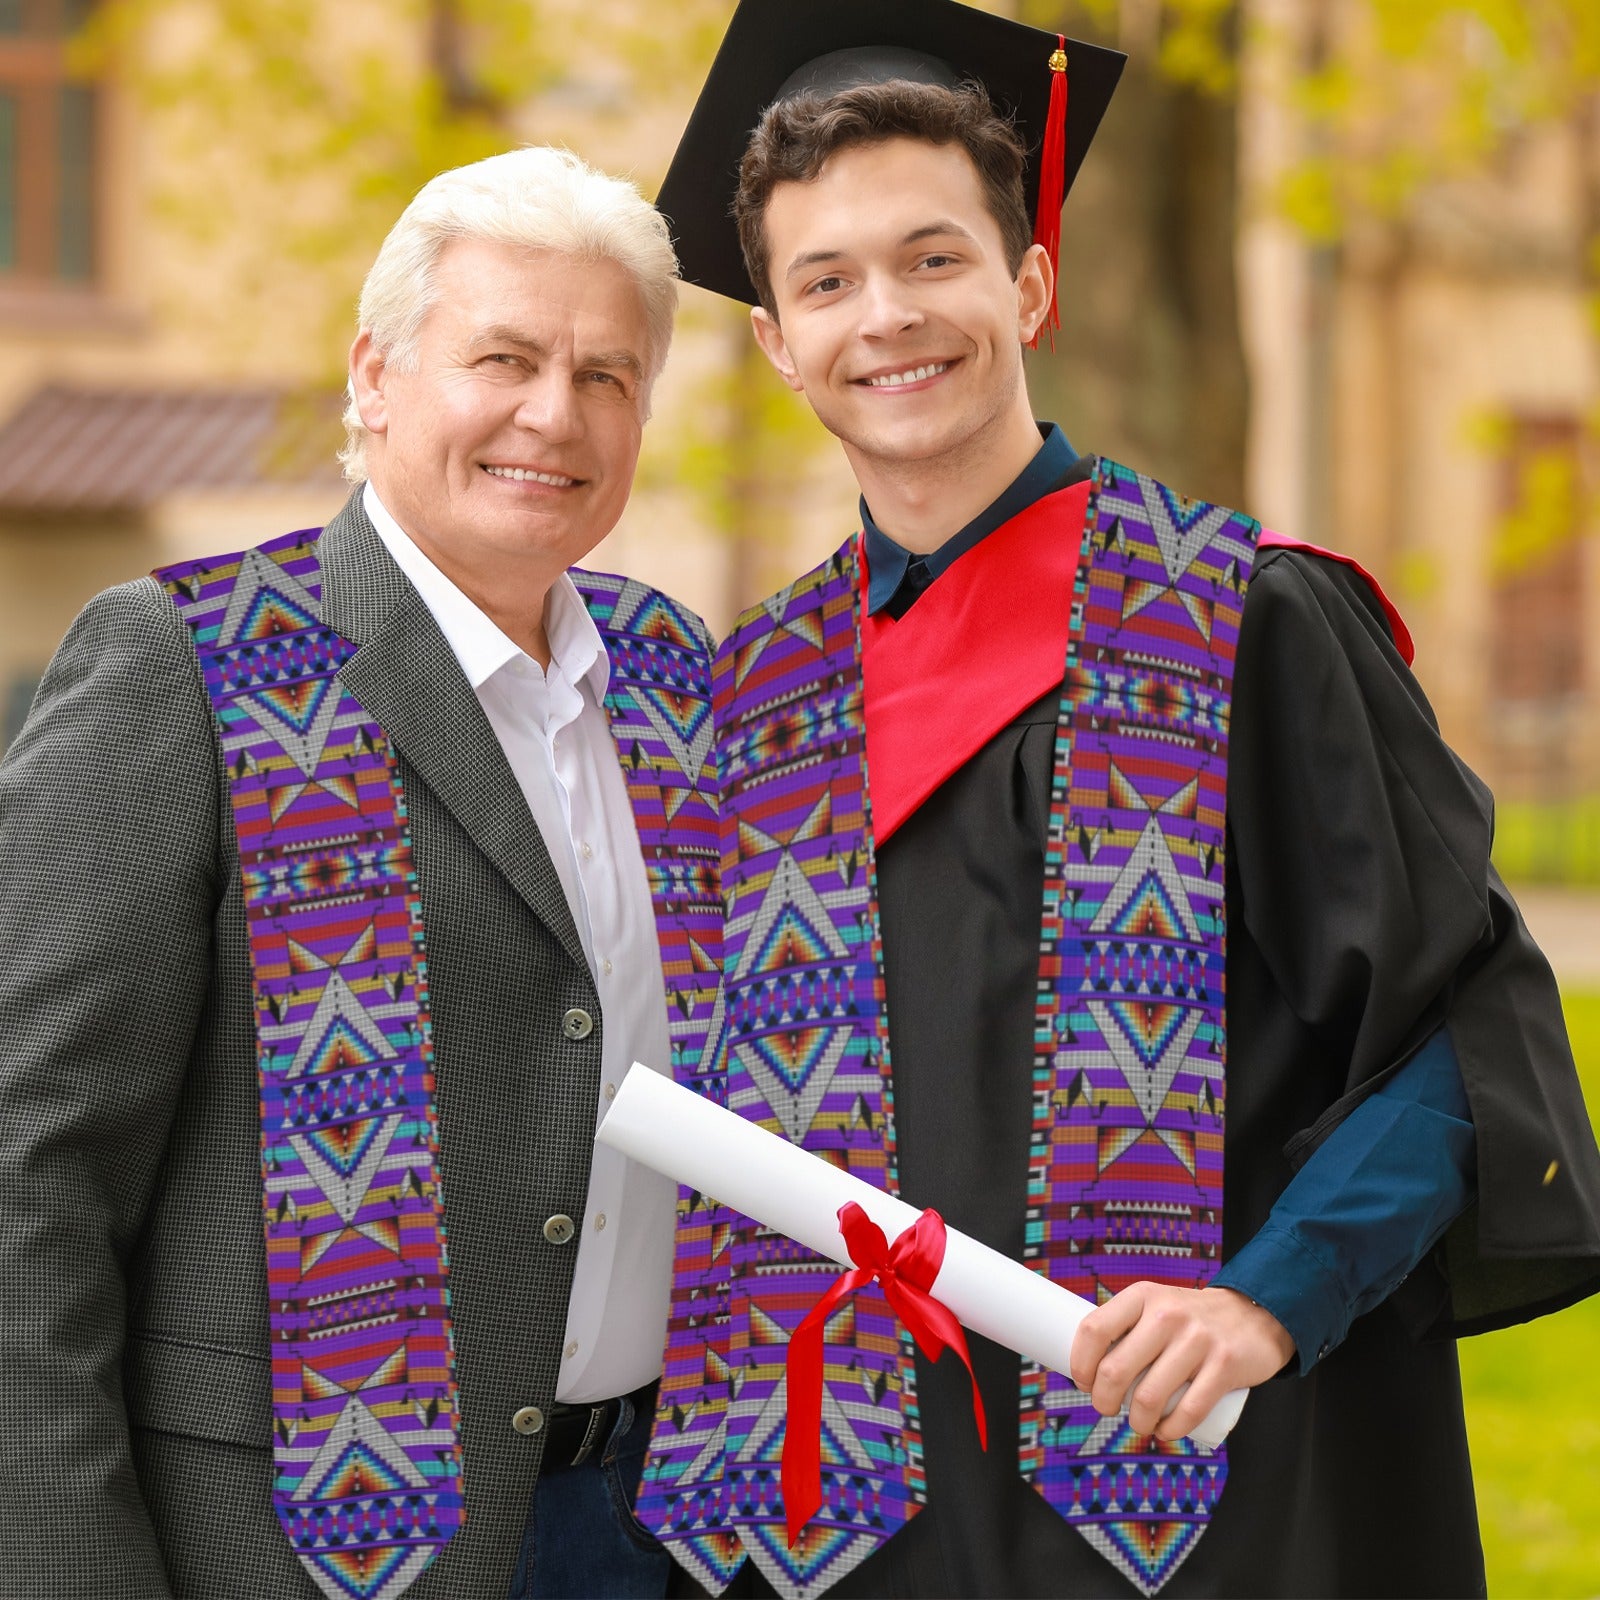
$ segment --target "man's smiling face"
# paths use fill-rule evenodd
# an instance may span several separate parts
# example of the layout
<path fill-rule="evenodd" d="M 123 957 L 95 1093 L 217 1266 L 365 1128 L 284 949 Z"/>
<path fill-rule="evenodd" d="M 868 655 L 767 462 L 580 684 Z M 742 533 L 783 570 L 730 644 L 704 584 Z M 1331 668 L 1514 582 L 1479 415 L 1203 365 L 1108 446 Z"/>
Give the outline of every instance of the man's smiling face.
<path fill-rule="evenodd" d="M 374 488 L 399 523 L 446 570 L 489 571 L 511 562 L 551 579 L 588 553 L 619 520 L 631 487 L 646 409 L 648 332 L 642 303 L 628 272 L 614 261 L 584 262 L 556 253 L 476 240 L 455 240 L 446 246 L 436 266 L 436 291 L 412 370 L 397 370 L 359 340 L 352 358 L 363 418 L 372 435 L 367 456 Z"/>
<path fill-rule="evenodd" d="M 962 147 L 898 138 L 833 154 L 815 180 L 777 185 L 764 215 L 777 317 L 755 312 L 756 335 L 785 380 L 806 398 L 855 463 L 896 464 L 981 450 L 988 436 L 1001 436 L 1015 409 L 1027 406 L 1021 350 L 1035 318 L 1007 262 L 1000 228 L 988 208 L 978 171 Z"/>

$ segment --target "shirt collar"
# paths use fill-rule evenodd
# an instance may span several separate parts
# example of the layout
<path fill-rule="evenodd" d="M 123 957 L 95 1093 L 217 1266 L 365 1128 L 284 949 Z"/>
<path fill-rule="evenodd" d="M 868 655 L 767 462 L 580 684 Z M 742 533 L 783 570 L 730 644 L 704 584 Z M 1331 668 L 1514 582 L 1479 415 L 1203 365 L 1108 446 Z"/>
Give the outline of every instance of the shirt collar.
<path fill-rule="evenodd" d="M 369 480 L 363 490 L 363 507 L 391 556 L 420 594 L 475 692 L 510 661 L 526 655 L 485 612 L 442 572 L 397 523 Z M 597 628 L 569 575 L 562 574 L 547 595 L 544 623 L 553 663 L 574 686 L 587 681 L 597 703 L 603 702 L 609 681 L 609 663 Z"/>
<path fill-rule="evenodd" d="M 932 581 L 986 536 L 1065 483 L 1078 457 L 1061 429 L 1053 422 L 1038 423 L 1042 444 L 1015 480 L 991 505 L 922 560 Z M 876 527 L 864 498 L 859 503 L 869 575 L 868 612 L 875 615 L 889 603 L 903 583 L 912 561 L 918 558 Z"/>
<path fill-rule="evenodd" d="M 603 704 L 609 685 L 609 659 L 594 620 L 569 574 L 564 572 L 548 593 L 544 620 L 547 639 L 553 659 L 574 686 L 587 683 L 597 704 Z"/>

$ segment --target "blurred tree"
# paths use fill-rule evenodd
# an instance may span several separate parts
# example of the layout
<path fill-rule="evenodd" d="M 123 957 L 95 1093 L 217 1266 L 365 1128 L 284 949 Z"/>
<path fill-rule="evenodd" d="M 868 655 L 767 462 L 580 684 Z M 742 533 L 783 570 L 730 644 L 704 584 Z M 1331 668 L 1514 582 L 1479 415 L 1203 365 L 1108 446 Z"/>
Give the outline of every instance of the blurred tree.
<path fill-rule="evenodd" d="M 1427 230 L 1476 191 L 1491 203 L 1515 182 L 1515 159 L 1532 140 L 1556 134 L 1575 157 L 1566 234 L 1511 245 L 1525 255 L 1542 248 L 1589 299 L 1591 328 L 1600 347 L 1600 7 L 1591 0 L 1311 0 L 1299 39 L 1262 37 L 1260 47 L 1293 53 L 1293 102 L 1304 131 L 1303 153 L 1284 173 L 1276 199 L 1286 216 L 1334 261 L 1358 243 L 1363 260 L 1391 287 L 1425 251 Z M 1517 487 L 1489 557 L 1495 579 L 1558 559 L 1562 545 L 1600 528 L 1600 501 L 1582 505 L 1587 474 L 1580 449 L 1527 447 L 1509 411 L 1464 418 L 1470 437 L 1512 469 Z M 1402 569 L 1403 586 L 1422 592 L 1433 582 L 1428 560 L 1418 555 Z M 1587 420 L 1591 451 L 1600 437 L 1600 408 Z M 1493 216 L 1473 217 L 1480 237 L 1494 230 Z"/>
<path fill-rule="evenodd" d="M 651 152 L 635 171 L 647 194 L 655 188 L 727 21 L 728 0 L 676 0 L 668 29 L 646 0 L 100 0 L 74 46 L 79 71 L 112 77 L 142 105 L 160 169 L 149 200 L 189 258 L 207 264 L 226 290 L 207 299 L 192 292 L 201 270 L 176 279 L 163 315 L 205 327 L 223 362 L 243 367 L 297 333 L 309 389 L 341 383 L 352 305 L 379 243 L 415 191 L 436 173 L 524 142 L 570 143 L 606 165 L 607 152 Z M 760 557 L 737 553 L 784 542 L 791 494 L 817 441 L 816 424 L 747 350 L 742 317 L 703 303 L 687 307 L 683 322 L 740 353 L 716 364 L 674 416 L 662 416 L 647 434 L 646 482 L 664 479 L 663 461 L 690 462 L 685 480 L 707 520 L 736 543 L 729 605 L 749 603 Z"/>
<path fill-rule="evenodd" d="M 1079 448 L 1100 451 L 1161 477 L 1184 492 L 1234 506 L 1244 505 L 1248 380 L 1240 333 L 1234 266 L 1238 181 L 1234 94 L 1239 37 L 1238 6 L 1226 0 L 1023 0 L 1011 11 L 1032 25 L 1124 49 L 1129 58 L 1123 79 L 1067 205 L 1063 225 L 1060 298 L 1063 326 L 1053 353 L 1045 346 L 1030 359 L 1030 380 L 1039 410 L 1058 419 Z"/>
<path fill-rule="evenodd" d="M 645 5 L 626 0 L 275 0 L 102 0 L 91 12 L 74 51 L 81 70 L 107 73 L 139 99 L 168 172 L 154 180 L 154 198 L 165 220 L 197 251 L 228 240 L 249 242 L 240 262 L 256 275 L 233 286 L 246 294 L 266 287 L 287 263 L 322 287 L 320 311 L 342 347 L 349 304 L 382 237 L 414 192 L 434 174 L 532 138 L 555 142 L 668 105 L 708 60 L 721 8 L 714 0 L 678 0 L 682 24 L 662 39 L 648 32 Z M 234 325 L 233 341 L 249 341 L 250 328 Z M 235 298 L 219 314 L 238 323 Z M 209 309 L 185 304 L 186 317 Z"/>
<path fill-rule="evenodd" d="M 1396 275 L 1411 252 L 1419 207 L 1450 185 L 1503 172 L 1510 153 L 1539 130 L 1564 126 L 1582 157 L 1577 212 L 1579 253 L 1600 339 L 1600 7 L 1591 0 L 1300 0 L 1276 8 L 1231 0 L 994 0 L 989 9 L 1127 50 L 1130 65 L 1066 210 L 1062 266 L 1063 335 L 1055 353 L 1032 357 L 1032 384 L 1042 410 L 1058 417 L 1080 443 L 1150 467 L 1194 493 L 1242 504 L 1248 387 L 1239 334 L 1233 251 L 1241 205 L 1234 104 L 1243 50 L 1287 52 L 1284 74 L 1301 132 L 1301 155 L 1287 166 L 1273 202 L 1314 246 L 1313 318 L 1331 319 L 1331 287 L 1352 230 L 1364 230 Z M 1548 492 L 1554 464 L 1547 453 L 1528 461 L 1521 504 L 1494 559 L 1525 559 L 1552 544 L 1559 498 Z M 1509 436 L 1508 418 L 1471 419 L 1485 441 Z M 1570 459 L 1558 467 L 1571 481 L 1582 469 Z"/>
<path fill-rule="evenodd" d="M 692 492 L 709 524 L 730 541 L 724 616 L 729 620 L 797 575 L 792 536 L 817 460 L 832 453 L 835 445 L 804 401 L 780 382 L 752 337 L 745 307 L 697 295 L 682 315 L 686 325 L 714 343 L 716 357 L 697 380 L 688 406 L 669 425 L 670 454 L 655 453 L 640 479 L 643 485 L 675 484 Z M 833 548 L 852 529 L 853 503 L 846 493 L 830 508 L 823 548 Z"/>
<path fill-rule="evenodd" d="M 1427 188 L 1492 171 L 1529 132 L 1552 124 L 1569 124 L 1589 155 L 1585 192 L 1590 232 L 1600 220 L 1600 154 L 1594 139 L 1600 128 L 1600 9 L 1590 0 L 1310 0 L 1293 95 L 1313 150 L 1289 169 L 1279 197 L 1286 213 L 1310 238 L 1335 244 L 1361 219 L 1403 223 Z"/>

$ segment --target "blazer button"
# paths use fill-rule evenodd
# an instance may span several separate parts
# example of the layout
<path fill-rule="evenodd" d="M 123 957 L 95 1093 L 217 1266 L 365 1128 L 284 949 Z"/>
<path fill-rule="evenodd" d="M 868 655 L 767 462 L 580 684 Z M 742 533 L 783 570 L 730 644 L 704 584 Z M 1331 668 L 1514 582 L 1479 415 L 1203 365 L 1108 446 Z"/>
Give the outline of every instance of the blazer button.
<path fill-rule="evenodd" d="M 587 1011 L 575 1007 L 565 1012 L 562 1019 L 562 1032 L 568 1040 L 579 1041 L 589 1036 L 593 1030 L 593 1019 Z"/>
<path fill-rule="evenodd" d="M 543 1227 L 543 1234 L 550 1244 L 560 1246 L 569 1243 L 575 1235 L 575 1225 L 572 1219 L 564 1214 L 556 1214 L 548 1219 Z"/>
<path fill-rule="evenodd" d="M 511 1420 L 514 1430 L 521 1434 L 529 1436 L 539 1433 L 545 1425 L 545 1416 L 540 1407 L 529 1405 L 516 1411 Z"/>

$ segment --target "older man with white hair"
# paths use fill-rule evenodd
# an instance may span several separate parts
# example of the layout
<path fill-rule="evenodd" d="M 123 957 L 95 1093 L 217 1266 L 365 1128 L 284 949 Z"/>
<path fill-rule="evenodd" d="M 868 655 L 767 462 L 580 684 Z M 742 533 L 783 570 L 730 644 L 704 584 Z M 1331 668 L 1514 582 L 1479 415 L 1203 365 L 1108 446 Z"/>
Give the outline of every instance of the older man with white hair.
<path fill-rule="evenodd" d="M 357 488 L 330 526 L 162 572 L 97 596 L 72 626 L 0 771 L 0 1354 L 7 1376 L 0 1594 L 138 1596 L 663 1595 L 671 1563 L 630 1512 L 661 1367 L 674 1206 L 672 1186 L 591 1147 L 596 1121 L 630 1059 L 696 1066 L 716 1023 L 720 945 L 706 633 L 696 617 L 645 585 L 575 569 L 622 513 L 676 305 L 676 264 L 663 222 L 633 189 L 561 152 L 527 148 L 440 176 L 421 191 L 384 243 L 364 289 L 350 369 L 346 471 Z"/>

